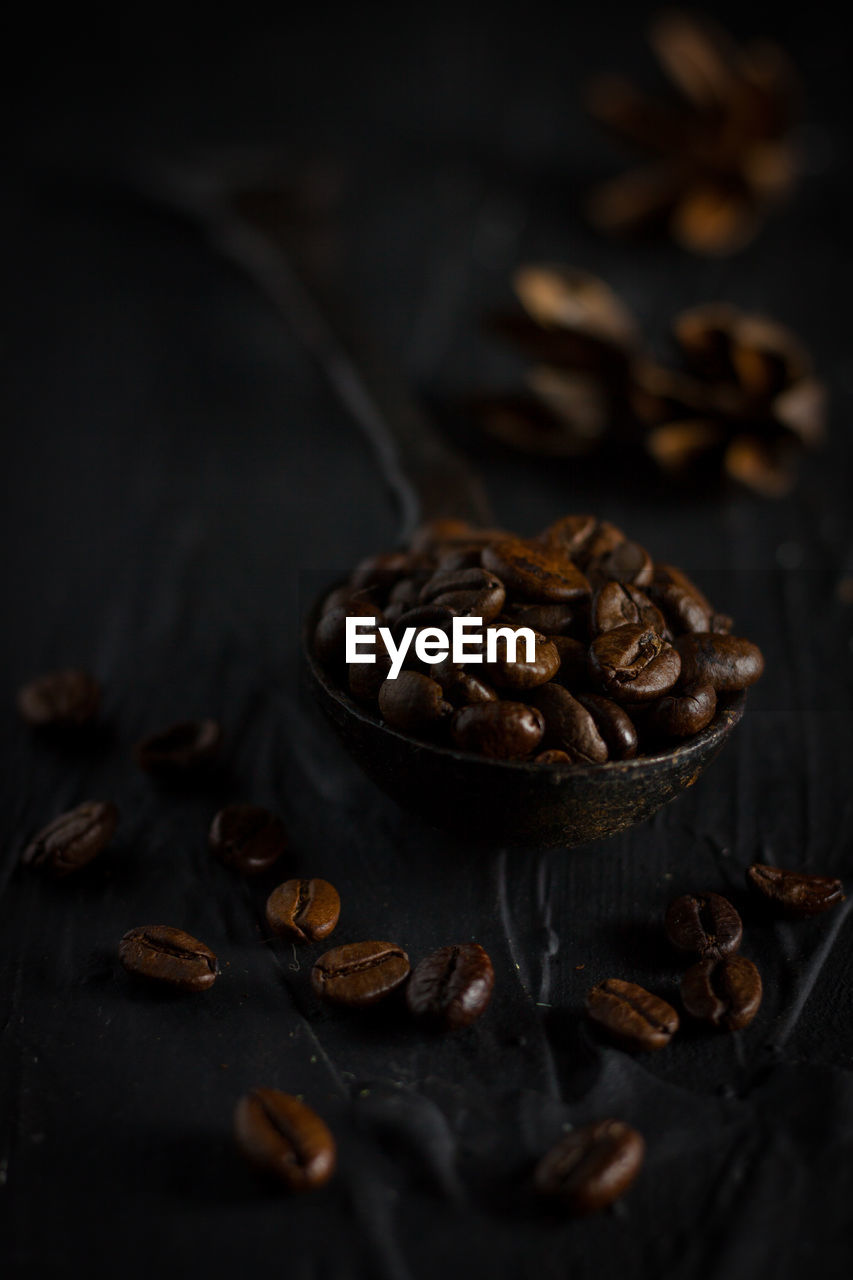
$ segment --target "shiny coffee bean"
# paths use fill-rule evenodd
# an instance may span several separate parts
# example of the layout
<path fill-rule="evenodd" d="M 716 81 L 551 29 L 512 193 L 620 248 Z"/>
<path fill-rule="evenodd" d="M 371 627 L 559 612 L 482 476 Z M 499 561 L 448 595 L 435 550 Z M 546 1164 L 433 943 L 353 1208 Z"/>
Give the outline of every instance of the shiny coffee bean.
<path fill-rule="evenodd" d="M 748 868 L 746 875 L 748 885 L 777 909 L 781 914 L 795 918 L 804 918 L 820 914 L 845 899 L 843 885 L 840 879 L 786 870 L 770 865 L 756 863 Z"/>
<path fill-rule="evenodd" d="M 586 1004 L 588 1016 L 610 1036 L 630 1048 L 642 1051 L 658 1050 L 666 1046 L 678 1028 L 679 1020 L 676 1011 L 668 1003 L 636 984 L 618 979 L 609 979 L 590 990 Z"/>
<path fill-rule="evenodd" d="M 624 1123 L 613 1118 L 587 1125 L 569 1134 L 548 1151 L 538 1164 L 534 1176 L 534 1185 L 540 1194 L 561 1200 L 576 1214 L 587 1214 L 604 1209 L 624 1194 L 636 1179 L 644 1161 L 645 1144 L 641 1134 Z"/>
<path fill-rule="evenodd" d="M 118 823 L 118 809 L 114 804 L 107 802 L 88 801 L 61 815 L 41 829 L 31 840 L 22 855 L 22 862 L 27 865 L 48 869 L 60 877 L 76 872 L 92 861 L 111 841 Z"/>
<path fill-rule="evenodd" d="M 17 694 L 17 705 L 20 716 L 31 727 L 48 730 L 68 730 L 79 729 L 90 724 L 98 715 L 101 694 L 100 687 L 88 671 L 69 669 L 45 674 L 23 686 Z"/>
<path fill-rule="evenodd" d="M 751 961 L 741 954 L 723 956 L 710 956 L 700 961 L 686 972 L 681 982 L 681 996 L 685 1009 L 692 1017 L 709 1022 L 720 1029 L 737 1030 L 747 1026 L 754 1018 L 760 1006 L 762 997 L 762 981 L 759 971 Z"/>
<path fill-rule="evenodd" d="M 737 951 L 742 939 L 742 924 L 739 914 L 727 899 L 713 892 L 695 894 L 685 894 L 673 900 L 667 908 L 665 919 L 665 931 L 670 942 L 676 948 L 702 957 L 724 955 Z"/>
<path fill-rule="evenodd" d="M 639 588 L 616 581 L 608 581 L 596 591 L 592 605 L 592 622 L 594 631 L 598 634 L 627 624 L 650 627 L 662 636 L 667 628 L 662 614 Z"/>
<path fill-rule="evenodd" d="M 597 521 L 591 535 L 586 539 L 578 557 L 578 562 L 588 567 L 597 565 L 600 561 L 614 552 L 628 540 L 624 532 L 617 526 L 608 521 Z"/>
<path fill-rule="evenodd" d="M 527 647 L 523 636 L 517 640 L 514 660 L 507 657 L 510 651 L 507 637 L 500 635 L 496 638 L 496 662 L 483 664 L 483 672 L 487 679 L 500 689 L 528 690 L 543 684 L 553 678 L 559 668 L 559 654 L 555 645 L 538 633 L 534 632 L 535 643 L 533 660 L 526 660 Z"/>
<path fill-rule="evenodd" d="M 153 774 L 176 777 L 194 772 L 208 766 L 218 753 L 221 737 L 221 731 L 218 723 L 210 718 L 198 721 L 179 722 L 162 731 L 150 735 L 136 745 L 135 754 L 137 764 L 144 771 Z"/>
<path fill-rule="evenodd" d="M 333 1136 L 322 1119 L 300 1099 L 276 1089 L 256 1087 L 238 1101 L 234 1117 L 234 1134 L 238 1148 L 253 1167 L 279 1178 L 292 1192 L 299 1192 L 317 1188 L 328 1182 L 336 1167 L 336 1146 Z"/>
<path fill-rule="evenodd" d="M 506 539 L 484 547 L 481 564 L 502 581 L 508 593 L 535 602 L 569 602 L 581 600 L 590 594 L 590 586 L 584 574 L 569 560 L 552 555 L 542 546 L 519 539 Z"/>
<path fill-rule="evenodd" d="M 441 948 L 420 962 L 413 971 L 406 989 L 406 999 L 410 1012 L 415 1016 L 433 1025 L 451 1030 L 470 1025 L 484 1012 L 490 1001 L 494 984 L 494 970 L 489 956 L 478 943 L 465 943 Z"/>
<path fill-rule="evenodd" d="M 668 738 L 683 738 L 695 735 L 710 724 L 716 714 L 717 698 L 713 686 L 709 684 L 685 686 L 681 680 L 673 690 L 649 707 L 645 722 L 646 727 L 653 733 Z"/>
<path fill-rule="evenodd" d="M 497 577 L 481 568 L 471 568 L 455 572 L 441 571 L 428 580 L 420 592 L 420 602 L 444 606 L 461 616 L 479 617 L 488 622 L 500 613 L 506 597 L 504 586 Z"/>
<path fill-rule="evenodd" d="M 410 969 L 408 957 L 401 948 L 389 942 L 366 941 L 347 944 L 334 948 L 320 957 L 313 967 L 311 977 L 312 988 L 318 996 L 333 1003 L 354 1007 L 371 1005 L 386 997 L 403 984 L 408 977 Z"/>
<path fill-rule="evenodd" d="M 337 925 L 340 913 L 340 897 L 334 886 L 324 879 L 291 879 L 274 889 L 267 901 L 265 911 L 267 923 L 275 934 L 282 935 L 304 942 L 321 940 L 329 935 Z"/>
<path fill-rule="evenodd" d="M 595 533 L 599 523 L 595 516 L 589 515 L 570 515 L 559 519 L 545 529 L 536 540 L 551 548 L 554 553 L 580 562 L 583 549 Z"/>
<path fill-rule="evenodd" d="M 505 615 L 512 624 L 519 626 L 526 626 L 551 638 L 565 633 L 573 626 L 580 612 L 579 607 L 561 604 L 540 604 L 516 603 L 505 609 Z"/>
<path fill-rule="evenodd" d="M 287 848 L 287 840 L 283 824 L 277 816 L 262 807 L 249 804 L 234 804 L 221 809 L 213 818 L 208 837 L 211 851 L 226 865 L 245 874 L 258 874 L 272 866 Z"/>
<path fill-rule="evenodd" d="M 607 748 L 608 758 L 612 760 L 621 760 L 633 758 L 638 752 L 638 736 L 636 728 L 628 713 L 613 700 L 595 694 L 577 693 L 577 700 L 591 715 L 597 729 Z"/>
<path fill-rule="evenodd" d="M 533 759 L 533 763 L 546 765 L 565 764 L 569 764 L 573 763 L 571 756 L 566 751 L 555 749 L 550 749 L 538 753 Z"/>
<path fill-rule="evenodd" d="M 431 667 L 430 674 L 442 687 L 446 699 L 456 708 L 482 702 L 495 702 L 498 697 L 497 693 L 487 682 L 467 671 L 459 664 L 452 662 L 449 658 Z"/>
<path fill-rule="evenodd" d="M 452 714 L 454 709 L 451 703 L 445 699 L 441 685 L 430 677 L 415 671 L 402 671 L 396 679 L 386 679 L 380 688 L 378 701 L 380 713 L 384 721 L 391 727 L 401 732 L 414 735 L 433 732 L 441 722 Z"/>
<path fill-rule="evenodd" d="M 634 704 L 653 700 L 667 692 L 677 681 L 681 668 L 679 653 L 651 628 L 627 624 L 602 633 L 593 640 L 590 650 L 590 663 L 606 694 L 618 702 Z"/>
<path fill-rule="evenodd" d="M 124 934 L 119 947 L 119 957 L 124 968 L 131 974 L 184 991 L 204 991 L 213 984 L 219 971 L 216 956 L 208 947 L 184 931 L 170 926 L 155 925 L 136 928 Z"/>
<path fill-rule="evenodd" d="M 713 612 L 712 607 L 704 595 L 680 569 L 672 565 L 658 564 L 655 568 L 653 580 L 648 589 L 648 594 L 661 610 L 672 632 L 677 635 L 687 632 L 706 632 L 713 629 L 711 623 Z"/>
<path fill-rule="evenodd" d="M 346 649 L 346 622 L 349 617 L 372 617 L 373 625 L 363 624 L 358 629 L 357 634 L 368 635 L 378 626 L 386 624 L 382 610 L 377 605 L 365 602 L 353 602 L 332 608 L 322 614 L 315 629 L 313 644 L 315 653 L 320 662 L 327 666 L 334 666 L 344 661 Z"/>
<path fill-rule="evenodd" d="M 654 566 L 652 559 L 647 550 L 637 543 L 625 540 L 609 551 L 591 557 L 587 562 L 586 571 L 590 578 L 597 581 L 602 579 L 618 581 L 641 588 L 647 586 L 652 582 Z"/>
<path fill-rule="evenodd" d="M 575 763 L 586 764 L 604 763 L 608 756 L 607 747 L 590 712 L 562 686 L 550 683 L 530 693 L 530 701 L 542 714 L 545 726 L 544 742 L 546 746 L 566 752 Z"/>
<path fill-rule="evenodd" d="M 682 678 L 685 684 L 711 684 L 717 692 L 734 692 L 749 687 L 759 679 L 764 670 L 764 658 L 759 648 L 748 640 L 724 634 L 706 633 L 681 636 L 676 643 L 681 659 Z"/>
<path fill-rule="evenodd" d="M 544 721 L 539 710 L 525 704 L 508 701 L 499 701 L 467 706 L 456 712 L 451 725 L 453 741 L 460 750 L 475 752 L 493 759 L 511 759 L 528 757 L 541 743 L 544 730 Z"/>

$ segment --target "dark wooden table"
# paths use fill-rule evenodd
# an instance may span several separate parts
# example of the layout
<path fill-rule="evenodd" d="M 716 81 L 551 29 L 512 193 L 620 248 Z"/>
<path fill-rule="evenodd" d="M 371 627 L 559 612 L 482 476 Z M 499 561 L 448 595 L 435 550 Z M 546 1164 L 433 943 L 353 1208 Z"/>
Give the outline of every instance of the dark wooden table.
<path fill-rule="evenodd" d="M 314 8 L 298 20 L 193 29 L 67 28 L 46 48 L 34 31 L 18 46 L 24 73 L 3 203 L 2 473 L 3 621 L 0 1141 L 0 1253 L 15 1276 L 281 1273 L 302 1278 L 741 1276 L 849 1275 L 853 1182 L 853 953 L 848 904 L 800 926 L 766 924 L 744 903 L 743 870 L 755 858 L 852 877 L 851 607 L 837 589 L 853 571 L 849 332 L 843 309 L 851 288 L 846 41 L 818 9 L 775 18 L 732 3 L 723 11 L 740 34 L 777 34 L 798 57 L 810 86 L 806 177 L 795 201 L 745 254 L 722 262 L 693 260 L 660 242 L 637 249 L 598 241 L 579 220 L 576 197 L 591 176 L 618 163 L 580 113 L 577 86 L 589 70 L 616 66 L 652 78 L 638 6 L 531 3 Z M 478 330 L 484 307 L 507 299 L 509 273 L 520 260 L 557 258 L 606 274 L 660 344 L 677 307 L 722 295 L 790 322 L 811 346 L 834 395 L 830 444 L 804 468 L 796 495 L 776 504 L 734 494 L 668 501 L 592 468 L 543 465 L 477 448 L 473 455 L 502 523 L 530 533 L 568 510 L 594 509 L 691 571 L 766 654 L 768 670 L 733 741 L 699 785 L 651 822 L 608 842 L 569 851 L 474 849 L 406 817 L 346 760 L 299 688 L 298 619 L 314 585 L 396 538 L 396 514 L 373 456 L 319 370 L 273 309 L 191 226 L 131 194 L 119 179 L 131 157 L 286 140 L 301 172 L 319 157 L 339 188 L 328 246 L 339 282 L 410 383 L 435 405 L 517 370 Z M 477 938 L 493 956 L 498 980 L 492 1008 L 472 1030 L 433 1039 L 391 1013 L 362 1018 L 319 1007 L 308 990 L 313 953 L 270 943 L 261 918 L 265 893 L 286 873 L 325 875 L 342 891 L 340 940 L 388 936 L 417 958 L 442 943 Z M 765 1003 L 751 1028 L 733 1037 L 686 1028 L 664 1053 L 636 1058 L 600 1044 L 580 1016 L 587 988 L 616 974 L 673 992 L 680 969 L 658 926 L 669 897 L 701 886 L 723 891 L 745 910 L 746 949 L 764 973 Z M 305 1095 L 339 1137 L 340 1173 L 325 1191 L 293 1201 L 254 1178 L 233 1150 L 229 1126 L 236 1097 L 259 1082 Z M 643 1177 L 615 1210 L 581 1223 L 541 1211 L 526 1189 L 533 1161 L 567 1126 L 613 1113 L 638 1126 L 649 1144 Z M 13 689 L 35 673 L 71 662 L 92 667 L 105 686 L 105 733 L 77 752 L 36 741 L 13 715 Z M 207 995 L 174 1001 L 136 990 L 117 968 L 116 942 L 129 926 L 175 922 L 218 952 L 223 974 Z M 123 815 L 114 850 L 75 882 L 52 883 L 17 868 L 25 837 L 58 812 L 88 797 L 115 797 Z M 223 769 L 203 787 L 163 791 L 134 768 L 130 746 L 145 732 L 188 714 L 221 717 L 227 741 Z M 292 846 L 280 872 L 249 884 L 210 859 L 205 834 L 213 810 L 231 798 L 271 805 L 284 815 Z"/>

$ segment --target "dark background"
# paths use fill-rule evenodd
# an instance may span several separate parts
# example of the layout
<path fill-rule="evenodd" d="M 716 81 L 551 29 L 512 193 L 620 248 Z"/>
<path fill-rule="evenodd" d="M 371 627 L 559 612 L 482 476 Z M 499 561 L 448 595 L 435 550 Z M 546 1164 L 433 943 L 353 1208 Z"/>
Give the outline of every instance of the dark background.
<path fill-rule="evenodd" d="M 583 116 L 578 94 L 591 70 L 623 69 L 654 85 L 642 5 L 533 3 L 322 6 L 270 21 L 245 6 L 220 21 L 69 15 L 59 29 L 33 18 L 5 49 L 13 95 L 0 230 L 4 268 L 0 372 L 3 454 L 2 788 L 0 1154 L 1 1253 L 16 1276 L 282 1272 L 294 1277 L 591 1276 L 787 1277 L 848 1275 L 853 1195 L 853 965 L 847 904 L 810 924 L 767 925 L 742 900 L 743 869 L 755 858 L 851 877 L 850 611 L 837 586 L 853 569 L 850 446 L 849 41 L 827 5 L 785 11 L 730 3 L 716 10 L 739 36 L 774 35 L 795 55 L 807 82 L 806 173 L 796 197 L 746 252 L 726 261 L 698 261 L 661 242 L 634 248 L 594 238 L 577 215 L 579 193 L 622 161 Z M 595 507 L 663 557 L 683 564 L 766 652 L 767 672 L 733 741 L 699 785 L 646 825 L 599 845 L 567 851 L 475 849 L 407 818 L 349 763 L 298 688 L 298 622 L 310 586 L 396 539 L 397 516 L 371 451 L 298 340 L 241 274 L 210 251 L 194 227 L 131 193 L 124 176 L 152 156 L 259 143 L 283 145 L 331 197 L 327 260 L 388 357 L 433 405 L 517 371 L 478 331 L 483 308 L 509 298 L 509 273 L 519 261 L 550 257 L 604 273 L 660 343 L 677 307 L 722 296 L 790 322 L 812 349 L 833 396 L 830 444 L 805 466 L 796 496 L 773 504 L 738 494 L 675 502 L 584 468 L 545 466 L 482 450 L 475 457 L 501 523 L 530 533 L 564 512 Z M 392 1013 L 362 1018 L 318 1007 L 307 982 L 313 955 L 268 942 L 261 917 L 266 892 L 289 874 L 322 874 L 339 886 L 344 908 L 335 941 L 388 936 L 418 959 L 436 945 L 475 937 L 492 953 L 498 980 L 492 1008 L 472 1030 L 432 1039 Z M 745 913 L 745 951 L 761 965 L 766 999 L 754 1024 L 734 1037 L 686 1028 L 665 1052 L 637 1059 L 598 1044 L 579 1014 L 588 987 L 617 974 L 671 994 L 681 968 L 661 940 L 660 914 L 676 891 L 705 887 L 728 892 Z M 612 1114 L 636 1124 L 649 1143 L 645 1171 L 626 1201 L 597 1219 L 573 1223 L 535 1207 L 526 1188 L 533 1162 L 564 1128 Z M 233 1149 L 229 1131 L 235 1099 L 255 1083 L 304 1094 L 339 1137 L 340 1173 L 324 1191 L 294 1202 L 252 1176 Z M 116 942 L 130 926 L 163 921 L 182 926 L 214 947 L 224 971 L 208 995 L 173 1001 L 136 990 L 116 968 Z M 40 670 L 88 665 L 105 685 L 105 735 L 83 751 L 36 741 L 15 718 L 13 690 Z M 27 835 L 64 809 L 89 797 L 116 798 L 123 818 L 113 849 L 75 882 L 52 884 L 16 868 Z M 221 717 L 228 747 L 222 772 L 202 789 L 163 792 L 135 770 L 129 748 L 147 730 L 200 713 Z M 283 813 L 292 843 L 286 861 L 260 883 L 246 883 L 209 858 L 205 832 L 214 809 L 231 798 L 267 804 Z"/>

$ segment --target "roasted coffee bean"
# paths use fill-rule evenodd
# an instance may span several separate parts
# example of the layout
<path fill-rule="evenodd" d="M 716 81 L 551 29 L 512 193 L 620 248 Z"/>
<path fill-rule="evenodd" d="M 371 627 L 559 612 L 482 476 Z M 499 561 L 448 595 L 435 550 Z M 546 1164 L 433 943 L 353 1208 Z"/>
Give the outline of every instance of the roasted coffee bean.
<path fill-rule="evenodd" d="M 649 595 L 662 611 L 673 633 L 678 634 L 686 632 L 704 632 L 715 629 L 711 626 L 713 611 L 708 599 L 683 572 L 675 566 L 659 564 L 655 566 L 653 580 L 648 589 Z"/>
<path fill-rule="evenodd" d="M 463 750 L 476 752 L 493 759 L 512 759 L 527 757 L 540 745 L 544 730 L 544 721 L 539 710 L 525 704 L 509 701 L 498 701 L 466 706 L 457 711 L 452 721 L 451 730 L 455 745 Z"/>
<path fill-rule="evenodd" d="M 539 604 L 517 603 L 505 608 L 505 615 L 513 625 L 526 626 L 549 637 L 564 634 L 573 626 L 581 611 L 579 607 L 560 604 Z"/>
<path fill-rule="evenodd" d="M 534 1176 L 534 1184 L 539 1194 L 560 1199 L 576 1214 L 588 1214 L 607 1207 L 624 1194 L 635 1180 L 641 1169 L 645 1152 L 645 1142 L 638 1132 L 623 1122 L 613 1119 L 607 1119 L 583 1127 L 569 1134 L 548 1151 L 538 1164 Z"/>
<path fill-rule="evenodd" d="M 131 974 L 186 991 L 201 991 L 213 985 L 219 971 L 216 956 L 208 947 L 184 931 L 170 926 L 155 925 L 136 928 L 124 934 L 119 947 L 119 957 L 124 968 Z"/>
<path fill-rule="evenodd" d="M 554 681 L 572 690 L 585 689 L 591 686 L 592 674 L 588 646 L 571 637 L 559 635 L 549 635 L 548 638 L 557 650 L 560 661 L 560 667 L 553 677 Z"/>
<path fill-rule="evenodd" d="M 362 604 L 358 602 L 335 607 L 322 614 L 314 633 L 314 652 L 321 663 L 331 667 L 344 661 L 346 649 L 346 622 L 349 617 L 369 617 L 373 619 L 373 625 L 364 624 L 357 627 L 357 635 L 369 635 L 377 626 L 384 625 L 385 619 L 381 609 L 365 600 Z"/>
<path fill-rule="evenodd" d="M 293 1193 L 314 1189 L 327 1183 L 336 1167 L 336 1146 L 333 1136 L 322 1119 L 300 1099 L 276 1089 L 256 1087 L 238 1101 L 234 1117 L 234 1136 L 240 1151 L 253 1166 L 280 1179 Z"/>
<path fill-rule="evenodd" d="M 408 609 L 416 607 L 420 602 L 422 589 L 432 575 L 426 570 L 420 573 L 400 579 L 391 590 L 388 596 L 388 603 L 385 610 L 386 620 L 388 619 L 388 609 L 394 605 L 400 605 L 399 613 L 401 614 Z"/>
<path fill-rule="evenodd" d="M 553 552 L 580 562 L 584 547 L 596 532 L 599 523 L 593 515 L 570 515 L 561 518 L 545 529 L 536 540 L 551 548 Z"/>
<path fill-rule="evenodd" d="M 570 755 L 566 751 L 555 749 L 550 749 L 539 753 L 534 757 L 533 763 L 546 765 L 563 764 L 569 764 L 573 763 Z"/>
<path fill-rule="evenodd" d="M 209 833 L 209 845 L 212 851 L 223 863 L 245 874 L 256 874 L 266 870 L 275 863 L 288 846 L 282 820 L 264 808 L 249 804 L 234 804 L 221 809 L 213 818 Z"/>
<path fill-rule="evenodd" d="M 496 691 L 486 682 L 447 658 L 432 667 L 430 674 L 442 687 L 446 699 L 456 708 L 482 702 L 495 702 L 498 697 Z"/>
<path fill-rule="evenodd" d="M 566 752 L 574 762 L 585 764 L 603 763 L 608 757 L 607 747 L 596 726 L 595 720 L 588 710 L 563 687 L 556 684 L 550 683 L 529 694 L 531 702 L 542 714 L 545 726 L 544 742 L 546 746 Z"/>
<path fill-rule="evenodd" d="M 611 550 L 591 557 L 586 564 L 586 572 L 590 579 L 618 581 L 641 588 L 647 586 L 652 582 L 654 566 L 648 551 L 637 543 L 625 539 Z"/>
<path fill-rule="evenodd" d="M 400 645 L 407 629 L 414 627 L 416 633 L 412 640 L 412 651 L 419 632 L 427 627 L 440 629 L 450 636 L 452 629 L 453 619 L 456 615 L 454 611 L 445 605 L 431 604 L 420 604 L 402 614 L 393 625 L 392 634 L 395 644 Z"/>
<path fill-rule="evenodd" d="M 503 607 L 506 596 L 504 586 L 496 576 L 481 568 L 471 568 L 455 572 L 441 571 L 428 580 L 420 592 L 421 603 L 447 607 L 460 616 L 481 617 L 485 623 L 497 616 Z"/>
<path fill-rule="evenodd" d="M 560 658 L 556 646 L 539 633 L 534 632 L 534 655 L 531 661 L 526 660 L 527 646 L 523 636 L 517 639 L 514 659 L 509 658 L 509 644 L 506 636 L 498 634 L 496 644 L 496 661 L 484 665 L 483 670 L 488 679 L 501 689 L 527 690 L 543 684 L 553 678 L 559 668 Z"/>
<path fill-rule="evenodd" d="M 311 879 L 291 879 L 274 889 L 267 901 L 265 910 L 267 923 L 274 933 L 287 936 L 304 942 L 321 940 L 331 934 L 337 924 L 340 913 L 340 898 L 334 886 L 324 879 L 315 878 Z"/>
<path fill-rule="evenodd" d="M 370 556 L 360 562 L 351 576 L 351 584 L 356 589 L 373 588 L 386 593 L 402 578 L 409 576 L 423 566 L 424 560 L 417 555 L 404 551 L 398 551 Z"/>
<path fill-rule="evenodd" d="M 715 613 L 711 616 L 709 631 L 720 634 L 729 634 L 734 624 L 731 616 L 719 613 Z"/>
<path fill-rule="evenodd" d="M 445 698 L 441 685 L 430 677 L 417 672 L 403 670 L 396 679 L 386 679 L 379 689 L 379 712 L 387 724 L 401 732 L 417 735 L 435 730 L 442 720 L 452 715 L 454 708 Z"/>
<path fill-rule="evenodd" d="M 782 914 L 796 918 L 803 918 L 820 914 L 844 899 L 843 884 L 839 879 L 787 870 L 770 865 L 756 863 L 749 867 L 746 874 L 747 883 Z"/>
<path fill-rule="evenodd" d="M 614 552 L 628 540 L 624 532 L 617 526 L 608 521 L 597 521 L 591 534 L 585 541 L 578 557 L 578 562 L 585 566 L 593 565 Z"/>
<path fill-rule="evenodd" d="M 701 956 L 718 956 L 732 953 L 738 949 L 742 938 L 742 924 L 739 914 L 727 899 L 713 892 L 695 894 L 685 894 L 673 900 L 667 908 L 665 919 L 665 930 L 669 940 L 677 949 Z"/>
<path fill-rule="evenodd" d="M 355 1007 L 371 1005 L 386 997 L 404 983 L 408 977 L 410 969 L 408 957 L 401 948 L 391 943 L 378 940 L 347 944 L 334 948 L 320 957 L 313 967 L 311 977 L 312 988 L 317 995 L 333 1003 Z"/>
<path fill-rule="evenodd" d="M 28 724 L 38 729 L 68 730 L 79 729 L 90 724 L 98 715 L 101 693 L 99 685 L 90 674 L 82 670 L 68 669 L 45 674 L 22 687 L 17 694 L 17 705 L 20 716 Z"/>
<path fill-rule="evenodd" d="M 607 695 L 619 702 L 635 704 L 652 700 L 667 692 L 675 683 L 680 674 L 681 662 L 678 652 L 668 644 L 652 628 L 627 624 L 602 633 L 593 640 L 590 650 L 591 666 Z"/>
<path fill-rule="evenodd" d="M 108 844 L 114 835 L 118 821 L 118 809 L 114 804 L 95 801 L 88 801 L 54 819 L 34 836 L 22 854 L 23 864 L 48 869 L 61 878 L 79 870 L 93 860 Z"/>
<path fill-rule="evenodd" d="M 681 659 L 682 678 L 685 684 L 711 684 L 717 692 L 734 692 L 749 687 L 759 679 L 764 670 L 764 658 L 759 648 L 748 640 L 724 634 L 706 633 L 680 636 L 676 643 Z"/>
<path fill-rule="evenodd" d="M 604 632 L 626 624 L 638 625 L 651 628 L 663 636 L 666 629 L 666 624 L 662 614 L 639 588 L 616 581 L 608 581 L 596 591 L 592 606 L 592 624 L 596 634 Z"/>
<path fill-rule="evenodd" d="M 747 1026 L 754 1018 L 760 1006 L 762 997 L 762 981 L 759 971 L 753 963 L 741 954 L 723 956 L 710 956 L 698 962 L 685 973 L 681 985 L 681 996 L 685 1009 L 692 1017 L 709 1022 L 716 1027 L 737 1030 Z"/>
<path fill-rule="evenodd" d="M 642 1051 L 658 1050 L 666 1046 L 678 1028 L 679 1020 L 676 1011 L 668 1003 L 636 984 L 618 979 L 609 979 L 592 989 L 587 997 L 586 1007 L 589 1017 L 614 1039 L 631 1048 Z"/>
<path fill-rule="evenodd" d="M 538 602 L 569 602 L 581 600 L 590 594 L 590 586 L 585 576 L 570 560 L 552 555 L 541 546 L 518 539 L 506 539 L 484 547 L 481 564 L 502 581 L 508 592 L 527 600 Z"/>
<path fill-rule="evenodd" d="M 644 724 L 652 733 L 669 738 L 682 738 L 691 736 L 701 731 L 712 721 L 716 712 L 717 699 L 715 690 L 711 684 L 685 685 L 681 682 L 669 693 L 649 707 Z"/>
<path fill-rule="evenodd" d="M 348 684 L 353 697 L 360 701 L 373 702 L 377 700 L 382 685 L 388 677 L 392 666 L 392 660 L 382 637 L 377 635 L 373 649 L 374 663 L 354 662 L 348 665 Z M 386 613 L 386 621 L 391 622 Z"/>
<path fill-rule="evenodd" d="M 595 694 L 577 693 L 577 700 L 591 715 L 597 729 L 607 748 L 608 758 L 614 760 L 630 759 L 636 756 L 638 748 L 638 737 L 636 728 L 628 713 L 613 700 Z"/>
<path fill-rule="evenodd" d="M 465 943 L 443 947 L 421 961 L 413 971 L 406 989 L 406 1001 L 412 1014 L 434 1025 L 450 1030 L 470 1025 L 484 1012 L 490 1001 L 494 983 L 494 970 L 489 956 L 478 943 Z"/>
<path fill-rule="evenodd" d="M 192 773 L 209 765 L 218 753 L 221 737 L 221 731 L 218 723 L 210 718 L 198 721 L 179 722 L 142 740 L 135 748 L 135 756 L 138 766 L 147 773 L 176 777 Z"/>

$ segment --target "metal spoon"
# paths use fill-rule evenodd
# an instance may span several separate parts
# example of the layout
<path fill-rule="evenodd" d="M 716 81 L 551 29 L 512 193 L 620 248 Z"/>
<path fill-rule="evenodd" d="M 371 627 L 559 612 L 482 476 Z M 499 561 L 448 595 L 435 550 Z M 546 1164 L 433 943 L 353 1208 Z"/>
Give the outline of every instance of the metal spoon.
<path fill-rule="evenodd" d="M 404 737 L 350 698 L 313 656 L 312 639 L 325 591 L 306 615 L 302 638 L 307 677 L 323 712 L 356 762 L 389 796 L 428 821 L 470 836 L 519 845 L 572 846 L 611 835 L 647 818 L 693 783 L 718 753 L 744 712 L 744 692 L 721 702 L 715 719 L 704 731 L 672 749 L 630 760 L 592 766 L 540 765 L 523 761 L 495 761 Z M 442 442 L 404 387 L 366 345 L 361 327 L 347 322 L 338 306 L 323 300 L 316 280 L 306 275 L 295 250 L 275 241 L 235 210 L 231 197 L 235 184 L 233 169 L 208 166 L 204 168 L 159 170 L 146 189 L 200 222 L 214 247 L 242 268 L 281 310 L 324 369 L 339 397 L 372 442 L 385 476 L 399 501 L 402 515 L 401 541 L 406 541 L 419 522 L 453 515 L 480 525 L 490 521 L 481 487 L 462 461 Z M 271 163 L 255 156 L 255 171 L 270 180 Z M 245 164 L 239 174 L 245 186 Z"/>

